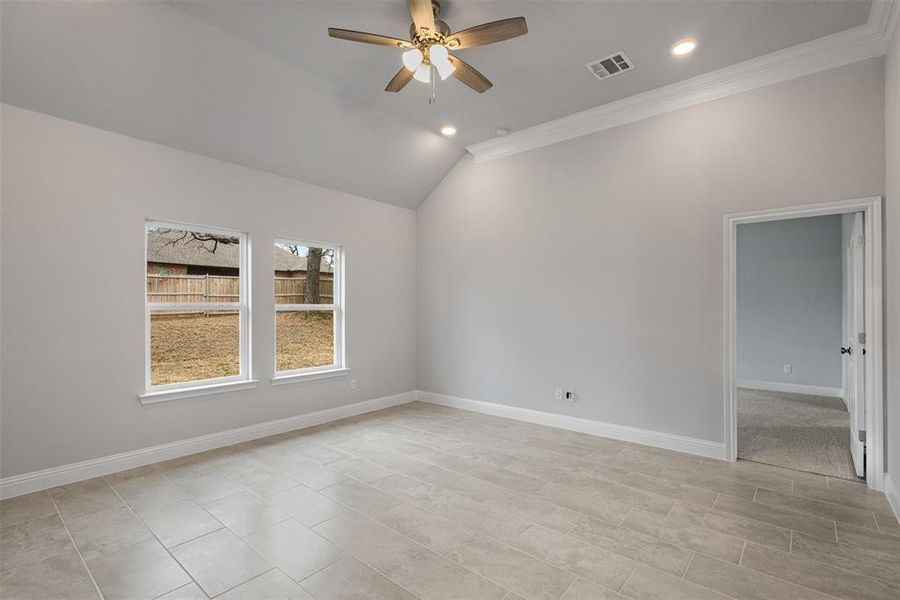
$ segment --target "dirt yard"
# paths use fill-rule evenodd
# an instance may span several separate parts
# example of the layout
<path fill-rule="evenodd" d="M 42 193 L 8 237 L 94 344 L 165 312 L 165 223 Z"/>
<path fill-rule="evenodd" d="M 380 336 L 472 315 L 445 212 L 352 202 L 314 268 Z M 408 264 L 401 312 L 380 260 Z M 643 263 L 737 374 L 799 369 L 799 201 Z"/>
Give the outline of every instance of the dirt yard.
<path fill-rule="evenodd" d="M 155 317 L 151 319 L 151 378 L 154 385 L 239 375 L 239 322 L 237 314 L 209 316 L 171 317 Z M 281 312 L 276 315 L 277 370 L 287 370 L 332 364 L 333 358 L 333 321 L 331 313 Z"/>
<path fill-rule="evenodd" d="M 334 362 L 333 329 L 333 315 L 329 312 L 278 312 L 276 316 L 276 364 L 279 371 L 329 365 Z"/>

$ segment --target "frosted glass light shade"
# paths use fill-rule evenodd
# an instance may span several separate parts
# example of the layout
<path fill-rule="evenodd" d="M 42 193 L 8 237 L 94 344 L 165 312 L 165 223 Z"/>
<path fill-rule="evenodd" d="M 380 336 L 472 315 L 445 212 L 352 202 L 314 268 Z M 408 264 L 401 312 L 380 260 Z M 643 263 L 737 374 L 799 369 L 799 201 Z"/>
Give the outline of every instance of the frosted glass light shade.
<path fill-rule="evenodd" d="M 448 51 L 446 47 L 442 45 L 435 44 L 430 47 L 429 52 L 429 57 L 432 64 L 434 64 L 442 80 L 446 79 L 454 71 L 455 67 L 450 63 Z"/>
<path fill-rule="evenodd" d="M 415 48 L 402 53 L 402 60 L 405 67 L 409 70 L 413 72 L 422 64 L 423 58 L 422 52 L 419 49 Z"/>
<path fill-rule="evenodd" d="M 454 72 L 455 68 L 448 60 L 443 62 L 435 62 L 434 64 L 441 79 L 444 80 Z"/>
<path fill-rule="evenodd" d="M 415 80 L 425 83 L 430 83 L 431 79 L 431 72 L 430 65 L 422 63 L 421 62 L 416 69 L 413 76 Z"/>
<path fill-rule="evenodd" d="M 446 46 L 435 44 L 429 47 L 429 56 L 432 62 L 436 64 L 442 62 L 448 62 L 448 52 Z"/>

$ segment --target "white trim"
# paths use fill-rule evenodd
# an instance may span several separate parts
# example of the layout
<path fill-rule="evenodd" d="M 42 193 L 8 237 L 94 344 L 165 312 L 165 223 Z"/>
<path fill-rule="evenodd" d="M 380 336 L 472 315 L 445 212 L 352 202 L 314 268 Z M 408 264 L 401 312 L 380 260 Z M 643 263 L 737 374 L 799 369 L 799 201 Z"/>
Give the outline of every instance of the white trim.
<path fill-rule="evenodd" d="M 271 385 L 281 385 L 324 379 L 346 376 L 350 373 L 350 368 L 334 368 L 325 370 L 313 370 L 304 372 L 300 372 L 275 376 L 271 378 Z"/>
<path fill-rule="evenodd" d="M 866 247 L 865 266 L 866 299 L 866 326 L 866 391 L 865 396 L 866 418 L 866 482 L 871 489 L 882 490 L 884 477 L 883 363 L 884 357 L 883 334 L 883 288 L 882 198 L 877 196 L 850 200 L 762 210 L 723 216 L 724 272 L 723 316 L 724 330 L 724 420 L 726 459 L 733 461 L 737 459 L 737 426 L 736 403 L 737 371 L 736 356 L 736 236 L 738 224 L 860 212 L 864 213 Z"/>
<path fill-rule="evenodd" d="M 896 486 L 891 477 L 890 474 L 886 473 L 883 480 L 884 487 L 883 491 L 885 494 L 893 512 L 895 518 L 900 522 L 900 489 Z"/>
<path fill-rule="evenodd" d="M 233 381 L 209 380 L 217 383 L 170 389 L 158 389 L 138 395 L 141 405 L 147 405 L 189 398 L 246 390 L 255 388 L 258 382 L 257 380 L 238 379 Z"/>
<path fill-rule="evenodd" d="M 251 259 L 251 241 L 248 233 L 214 226 L 205 226 L 162 220 L 144 219 L 144 283 L 149 278 L 146 234 L 148 225 L 180 231 L 195 231 L 234 236 L 239 239 L 239 302 L 205 302 L 201 303 L 175 302 L 152 302 L 147 300 L 146 289 L 144 293 L 145 319 L 145 370 L 144 393 L 138 396 L 143 404 L 218 393 L 213 387 L 239 382 L 254 384 L 243 389 L 255 386 L 252 370 L 251 319 Z M 190 311 L 212 311 L 221 310 L 237 312 L 239 319 L 239 375 L 158 385 L 152 385 L 151 315 L 156 312 L 173 310 Z"/>
<path fill-rule="evenodd" d="M 467 146 L 468 150 L 479 163 L 560 142 L 755 89 L 846 65 L 885 54 L 899 9 L 896 2 L 889 0 L 873 0 L 867 24 L 839 32 L 697 76 L 515 132 Z"/>
<path fill-rule="evenodd" d="M 378 398 L 301 415 L 262 423 L 160 445 L 140 449 L 0 479 L 0 500 L 57 486 L 101 476 L 137 467 L 286 432 L 313 426 L 414 401 L 416 397 L 415 390 L 394 395 Z"/>
<path fill-rule="evenodd" d="M 692 438 L 675 434 L 637 428 L 582 418 L 488 402 L 420 391 L 417 398 L 424 402 L 512 419 L 609 438 L 641 444 L 721 460 L 725 458 L 725 444 L 718 442 Z"/>
<path fill-rule="evenodd" d="M 336 305 L 334 304 L 275 304 L 275 308 L 276 312 L 289 312 L 312 311 L 320 311 L 325 312 L 334 310 Z"/>
<path fill-rule="evenodd" d="M 175 302 L 153 302 L 148 304 L 150 304 L 152 312 L 180 311 L 187 312 L 221 311 L 234 312 L 239 312 L 241 307 L 240 302 L 215 302 L 211 303 L 197 302 L 185 302 L 181 303 Z"/>
<path fill-rule="evenodd" d="M 843 398 L 843 388 L 837 388 L 820 386 L 751 380 L 737 380 L 737 387 L 741 388 L 765 391 L 783 392 L 790 393 L 823 396 L 830 397 Z"/>
<path fill-rule="evenodd" d="M 294 238 L 276 237 L 272 245 L 297 245 L 308 248 L 314 247 L 333 251 L 332 284 L 332 304 L 275 304 L 276 334 L 273 343 L 274 372 L 271 379 L 272 385 L 277 385 L 340 376 L 350 372 L 347 364 L 346 341 L 347 337 L 346 320 L 346 251 L 343 245 L 317 242 Z M 277 349 L 277 312 L 298 312 L 300 311 L 331 311 L 333 320 L 333 362 L 328 365 L 299 369 L 278 370 Z"/>

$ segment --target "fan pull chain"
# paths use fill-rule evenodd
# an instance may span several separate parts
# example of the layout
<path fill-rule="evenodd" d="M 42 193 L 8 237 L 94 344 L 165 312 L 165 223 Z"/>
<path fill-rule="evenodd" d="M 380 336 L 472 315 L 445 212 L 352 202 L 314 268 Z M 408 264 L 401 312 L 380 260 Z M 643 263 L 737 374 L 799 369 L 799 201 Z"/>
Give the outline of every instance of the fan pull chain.
<path fill-rule="evenodd" d="M 436 79 L 437 75 L 436 68 L 433 63 L 429 65 L 430 71 L 430 96 L 428 100 L 428 104 L 434 104 L 436 101 Z"/>

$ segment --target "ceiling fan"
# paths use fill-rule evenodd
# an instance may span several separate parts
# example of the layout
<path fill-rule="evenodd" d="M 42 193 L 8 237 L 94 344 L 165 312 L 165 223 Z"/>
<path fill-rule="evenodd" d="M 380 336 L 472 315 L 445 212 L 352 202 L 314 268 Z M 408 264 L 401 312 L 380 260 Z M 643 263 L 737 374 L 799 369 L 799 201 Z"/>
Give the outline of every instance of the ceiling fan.
<path fill-rule="evenodd" d="M 402 55 L 403 66 L 384 88 L 389 92 L 399 92 L 413 79 L 430 85 L 431 93 L 429 103 L 435 102 L 435 84 L 437 79 L 443 80 L 451 75 L 480 94 L 487 91 L 493 84 L 475 68 L 448 52 L 487 45 L 527 34 L 527 25 L 524 17 L 508 18 L 475 26 L 453 33 L 447 23 L 439 19 L 440 5 L 437 0 L 407 0 L 413 22 L 410 26 L 409 40 L 338 28 L 329 28 L 328 32 L 331 37 L 353 41 L 394 47 L 407 50 Z"/>

